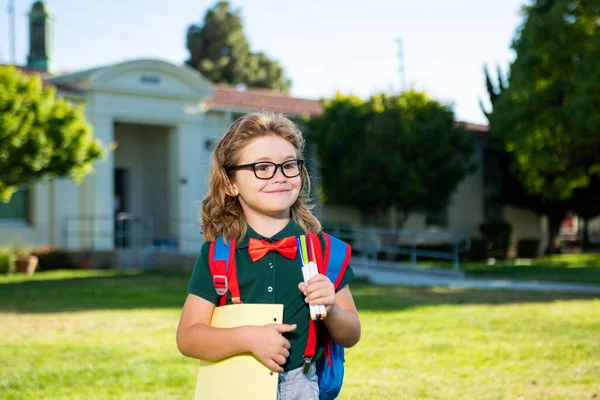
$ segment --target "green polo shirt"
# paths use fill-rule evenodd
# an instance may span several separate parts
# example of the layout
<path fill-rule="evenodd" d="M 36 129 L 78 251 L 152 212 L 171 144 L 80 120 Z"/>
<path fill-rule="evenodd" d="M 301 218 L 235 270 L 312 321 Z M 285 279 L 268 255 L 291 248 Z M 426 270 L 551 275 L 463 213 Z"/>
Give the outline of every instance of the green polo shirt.
<path fill-rule="evenodd" d="M 296 331 L 283 334 L 291 343 L 290 354 L 286 363 L 283 367 L 285 371 L 297 368 L 303 365 L 303 355 L 306 343 L 310 318 L 309 305 L 305 302 L 303 293 L 298 289 L 298 284 L 303 281 L 300 262 L 298 256 L 292 260 L 285 257 L 274 251 L 269 252 L 261 259 L 254 262 L 250 259 L 248 251 L 249 238 L 262 239 L 272 242 L 291 236 L 298 236 L 304 234 L 292 219 L 285 228 L 271 238 L 267 238 L 260 235 L 249 226 L 244 240 L 238 243 L 236 247 L 236 265 L 241 298 L 243 303 L 284 304 L 284 323 L 297 325 Z M 203 298 L 218 306 L 219 297 L 214 288 L 212 278 L 208 264 L 209 243 L 204 243 L 199 256 L 195 264 L 189 284 L 188 292 Z M 338 291 L 354 279 L 355 275 L 349 265 L 340 284 Z M 322 357 L 323 353 L 322 341 L 318 339 L 317 346 L 316 359 Z M 323 250 L 325 245 L 323 235 L 319 234 Z M 227 304 L 231 304 L 231 296 L 228 292 L 227 299 Z"/>

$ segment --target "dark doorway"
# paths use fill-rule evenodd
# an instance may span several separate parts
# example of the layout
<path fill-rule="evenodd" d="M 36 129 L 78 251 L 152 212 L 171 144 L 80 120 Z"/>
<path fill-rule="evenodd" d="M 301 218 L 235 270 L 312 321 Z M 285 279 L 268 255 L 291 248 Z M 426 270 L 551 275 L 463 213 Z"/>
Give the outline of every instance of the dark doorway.
<path fill-rule="evenodd" d="M 124 168 L 115 168 L 114 173 L 114 202 L 113 206 L 114 210 L 115 228 L 115 233 L 114 237 L 115 241 L 115 247 L 120 248 L 125 248 L 129 246 L 128 229 L 129 231 L 128 220 L 123 218 L 119 218 L 120 213 L 123 215 L 129 211 L 129 195 L 128 191 L 129 185 L 129 171 Z"/>

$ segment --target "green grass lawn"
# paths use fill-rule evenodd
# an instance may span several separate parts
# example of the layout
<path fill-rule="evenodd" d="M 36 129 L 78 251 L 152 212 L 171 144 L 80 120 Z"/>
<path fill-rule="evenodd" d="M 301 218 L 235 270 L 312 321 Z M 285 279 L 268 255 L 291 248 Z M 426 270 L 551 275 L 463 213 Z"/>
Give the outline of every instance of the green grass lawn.
<path fill-rule="evenodd" d="M 591 399 L 600 397 L 600 298 L 596 296 L 550 293 L 450 290 L 438 288 L 377 287 L 364 282 L 355 282 L 352 287 L 363 325 L 362 341 L 347 352 L 346 378 L 340 399 Z M 188 275 L 169 273 L 118 273 L 110 271 L 60 271 L 35 274 L 32 278 L 18 275 L 0 278 L 0 399 L 193 399 L 197 361 L 180 356 L 175 343 L 175 332 L 187 285 Z"/>
<path fill-rule="evenodd" d="M 484 262 L 460 262 L 460 269 L 466 272 L 466 277 L 481 278 L 495 278 L 540 281 L 549 281 L 583 283 L 600 285 L 600 254 L 565 254 L 540 257 L 535 259 L 517 260 L 499 260 L 490 266 Z M 446 261 L 421 259 L 417 263 L 425 268 L 434 266 L 445 268 L 452 268 L 452 264 Z"/>
<path fill-rule="evenodd" d="M 465 263 L 462 267 L 466 272 L 467 276 L 481 278 L 504 278 L 526 280 L 553 281 L 566 282 L 576 282 L 600 285 L 600 254 L 566 254 L 560 255 L 548 256 L 530 260 L 506 261 L 498 261 L 493 265 L 488 265 L 484 263 Z"/>

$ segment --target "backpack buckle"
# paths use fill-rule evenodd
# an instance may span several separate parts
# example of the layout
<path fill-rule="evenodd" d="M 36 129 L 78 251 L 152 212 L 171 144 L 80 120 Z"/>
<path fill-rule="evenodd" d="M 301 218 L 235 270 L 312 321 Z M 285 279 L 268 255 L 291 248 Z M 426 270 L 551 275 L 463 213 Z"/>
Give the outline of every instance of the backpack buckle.
<path fill-rule="evenodd" d="M 228 280 L 227 276 L 223 275 L 214 275 L 213 278 L 213 282 L 216 292 L 221 296 L 225 295 L 228 291 Z"/>
<path fill-rule="evenodd" d="M 311 362 L 312 364 L 312 357 L 303 357 L 304 359 L 303 369 L 302 371 L 304 375 L 307 375 L 309 373 Z"/>

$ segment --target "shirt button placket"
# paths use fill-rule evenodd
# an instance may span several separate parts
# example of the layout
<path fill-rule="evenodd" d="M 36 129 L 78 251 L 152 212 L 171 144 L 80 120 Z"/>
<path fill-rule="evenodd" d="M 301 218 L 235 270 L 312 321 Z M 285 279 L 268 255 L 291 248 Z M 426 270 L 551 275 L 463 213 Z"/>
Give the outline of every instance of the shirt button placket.
<path fill-rule="evenodd" d="M 271 302 L 274 303 L 275 301 L 275 270 L 274 266 L 275 266 L 274 254 L 269 254 L 269 262 L 268 260 L 269 271 L 267 275 L 268 277 L 267 287 L 266 289 L 269 295 L 268 296 Z"/>

